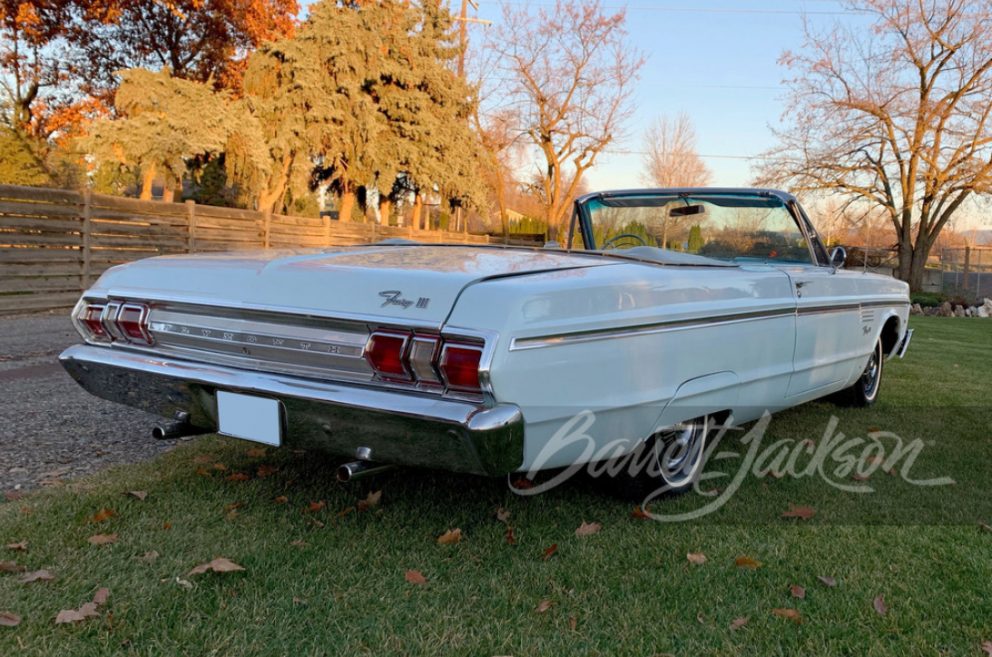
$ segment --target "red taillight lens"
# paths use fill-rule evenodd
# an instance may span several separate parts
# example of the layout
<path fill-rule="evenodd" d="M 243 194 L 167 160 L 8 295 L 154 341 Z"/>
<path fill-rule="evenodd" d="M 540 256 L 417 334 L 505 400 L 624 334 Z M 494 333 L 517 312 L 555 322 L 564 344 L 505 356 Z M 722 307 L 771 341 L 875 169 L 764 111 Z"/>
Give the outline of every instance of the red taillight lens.
<path fill-rule="evenodd" d="M 410 372 L 405 363 L 407 347 L 411 337 L 408 333 L 377 331 L 371 335 L 366 350 L 366 359 L 374 370 L 384 379 L 406 381 L 413 380 Z"/>
<path fill-rule="evenodd" d="M 476 392 L 481 392 L 480 371 L 480 365 L 482 354 L 482 348 L 478 346 L 453 343 L 446 343 L 442 351 L 439 367 L 444 378 L 449 388 L 457 390 Z"/>
<path fill-rule="evenodd" d="M 148 307 L 142 304 L 127 303 L 121 306 L 116 319 L 116 325 L 120 332 L 129 342 L 151 344 L 151 339 L 147 329 Z"/>
<path fill-rule="evenodd" d="M 105 308 L 104 304 L 90 304 L 83 309 L 79 316 L 79 320 L 88 331 L 92 337 L 100 339 L 109 339 L 109 336 L 102 323 L 102 314 Z"/>

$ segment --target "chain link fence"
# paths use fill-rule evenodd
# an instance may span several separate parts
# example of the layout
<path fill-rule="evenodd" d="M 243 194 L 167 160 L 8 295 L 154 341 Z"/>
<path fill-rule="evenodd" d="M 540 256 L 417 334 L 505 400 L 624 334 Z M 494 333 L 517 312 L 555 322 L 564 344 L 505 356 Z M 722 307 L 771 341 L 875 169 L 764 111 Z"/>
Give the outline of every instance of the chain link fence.
<path fill-rule="evenodd" d="M 984 297 L 992 297 L 992 247 L 956 247 L 943 249 L 940 257 L 942 277 L 942 293 L 952 296 L 960 296 L 969 300 L 980 300 Z"/>

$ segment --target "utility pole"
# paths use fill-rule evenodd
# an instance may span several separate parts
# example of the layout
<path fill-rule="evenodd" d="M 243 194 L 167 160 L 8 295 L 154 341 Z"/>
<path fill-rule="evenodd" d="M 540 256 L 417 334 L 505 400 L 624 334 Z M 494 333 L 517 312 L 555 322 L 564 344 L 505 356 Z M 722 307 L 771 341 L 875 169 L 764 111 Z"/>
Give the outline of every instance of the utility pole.
<path fill-rule="evenodd" d="M 459 16 L 452 18 L 460 22 L 459 35 L 459 40 L 461 47 L 458 64 L 458 76 L 464 79 L 465 73 L 465 62 L 467 47 L 467 23 L 472 22 L 477 23 L 481 23 L 487 26 L 492 24 L 491 21 L 468 17 L 467 14 L 469 3 L 477 12 L 480 8 L 477 0 L 462 0 L 461 11 Z"/>

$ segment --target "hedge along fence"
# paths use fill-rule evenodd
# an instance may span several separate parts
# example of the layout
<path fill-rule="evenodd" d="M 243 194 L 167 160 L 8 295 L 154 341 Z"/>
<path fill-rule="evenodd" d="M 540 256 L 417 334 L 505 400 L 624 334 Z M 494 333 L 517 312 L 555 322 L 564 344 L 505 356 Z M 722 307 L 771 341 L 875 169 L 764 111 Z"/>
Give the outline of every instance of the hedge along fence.
<path fill-rule="evenodd" d="M 284 248 L 306 248 L 370 243 L 393 238 L 406 238 L 421 242 L 482 244 L 503 243 L 502 238 L 462 233 L 333 221 L 328 218 L 308 218 L 194 204 L 136 200 L 93 193 L 18 186 L 0 185 L 0 315 L 71 308 L 82 294 L 108 267 L 156 255 Z M 533 245 L 532 241 L 512 240 L 508 243 Z"/>

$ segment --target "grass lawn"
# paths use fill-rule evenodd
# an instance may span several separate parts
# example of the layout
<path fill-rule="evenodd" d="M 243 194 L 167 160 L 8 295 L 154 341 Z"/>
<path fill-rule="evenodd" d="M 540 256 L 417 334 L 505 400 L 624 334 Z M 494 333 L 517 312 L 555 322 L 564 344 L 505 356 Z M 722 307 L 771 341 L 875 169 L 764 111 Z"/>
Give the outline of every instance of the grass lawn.
<path fill-rule="evenodd" d="M 749 477 L 721 511 L 694 523 L 660 523 L 630 517 L 634 506 L 577 481 L 537 497 L 518 497 L 501 481 L 415 470 L 397 471 L 343 485 L 333 482 L 333 458 L 273 449 L 265 456 L 249 456 L 250 444 L 213 436 L 199 438 L 148 464 L 118 468 L 83 481 L 0 503 L 0 544 L 28 542 L 26 551 L 0 549 L 0 560 L 51 572 L 57 579 L 22 584 L 18 573 L 0 573 L 0 608 L 23 619 L 16 627 L 0 627 L 0 655 L 308 655 L 315 654 L 586 655 L 981 655 L 983 642 L 992 640 L 992 534 L 978 523 L 992 524 L 992 419 L 987 404 L 992 387 L 992 321 L 913 317 L 916 336 L 906 360 L 888 362 L 880 402 L 868 411 L 845 410 L 822 401 L 773 416 L 767 439 L 819 439 L 832 415 L 850 436 L 878 429 L 930 442 L 913 469 L 916 478 L 951 476 L 955 486 L 921 488 L 877 470 L 868 482 L 844 482 L 874 488 L 870 494 L 841 492 L 817 477 Z M 103 586 L 111 595 L 98 616 L 76 623 L 55 625 L 59 611 L 80 608 Z M 221 556 L 238 563 L 245 571 L 186 575 L 196 565 Z M 818 513 L 807 521 L 780 517 L 790 504 L 812 506 Z M 655 513 L 699 506 L 699 495 L 652 506 Z M 382 501 L 369 510 L 338 515 L 379 489 Z M 517 544 L 508 545 L 496 511 L 506 508 Z M 582 538 L 574 534 L 582 521 L 602 523 L 602 532 Z M 465 536 L 458 544 L 439 545 L 437 538 L 455 527 Z M 804 622 L 796 623 L 772 613 L 780 608 L 797 610 Z M 91 546 L 88 537 L 115 533 L 115 543 Z M 427 586 L 407 583 L 409 569 L 423 573 Z M 756 570 L 734 565 L 744 555 L 762 563 Z M 100 524 L 89 520 L 103 508 L 116 513 Z M 708 561 L 695 566 L 686 559 L 689 552 L 703 553 Z M 872 605 L 880 594 L 889 611 L 883 617 Z M 790 595 L 792 584 L 806 588 L 804 600 Z M 250 475 L 244 482 L 227 479 L 232 472 Z M 127 491 L 147 491 L 145 500 L 121 493 Z M 732 620 L 745 617 L 746 625 L 731 631 Z M 837 586 L 827 587 L 817 577 L 833 577 Z M 279 470 L 259 477 L 260 465 Z M 327 508 L 304 512 L 315 501 Z"/>

